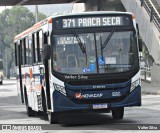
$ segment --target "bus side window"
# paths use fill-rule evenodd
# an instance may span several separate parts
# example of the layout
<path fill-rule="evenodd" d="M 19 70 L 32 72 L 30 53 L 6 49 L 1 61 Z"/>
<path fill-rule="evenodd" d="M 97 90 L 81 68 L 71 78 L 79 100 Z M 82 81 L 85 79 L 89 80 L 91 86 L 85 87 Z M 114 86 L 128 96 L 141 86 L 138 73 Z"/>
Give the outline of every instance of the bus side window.
<path fill-rule="evenodd" d="M 26 65 L 26 38 L 24 38 L 23 41 L 23 58 L 24 56 L 23 60 L 23 64 Z"/>
<path fill-rule="evenodd" d="M 24 59 L 23 61 L 24 57 L 24 53 L 23 55 L 24 51 L 22 50 L 24 50 L 23 46 L 23 42 L 24 41 L 20 40 L 20 52 L 21 64 L 21 65 L 25 64 L 23 63 Z"/>
<path fill-rule="evenodd" d="M 34 32 L 34 40 L 35 48 L 34 52 L 35 56 L 35 63 L 38 63 L 38 50 L 37 47 L 38 49 L 37 44 L 38 44 L 37 37 L 38 37 L 36 32 L 35 34 Z"/>
<path fill-rule="evenodd" d="M 42 54 L 43 40 L 43 31 L 41 29 L 37 34 L 37 41 L 38 39 L 37 43 L 38 41 L 37 45 L 38 49 L 37 47 L 38 53 L 38 62 L 42 62 Z"/>
<path fill-rule="evenodd" d="M 32 57 L 33 55 L 32 62 L 35 63 L 36 63 L 35 54 L 35 34 L 32 34 L 32 39 L 31 43 L 32 47 Z"/>
<path fill-rule="evenodd" d="M 20 46 L 19 44 L 20 48 L 20 52 L 19 50 L 20 55 L 19 57 L 20 59 L 20 63 L 19 61 L 20 65 L 23 65 L 23 56 L 22 51 L 23 53 L 22 48 L 22 40 L 20 40 Z"/>
<path fill-rule="evenodd" d="M 28 42 L 28 38 L 25 39 L 26 43 L 26 64 L 29 65 L 29 49 Z"/>
<path fill-rule="evenodd" d="M 28 64 L 31 65 L 32 65 L 32 60 L 33 62 L 32 55 L 32 38 L 28 38 Z"/>
<path fill-rule="evenodd" d="M 17 57 L 18 53 L 17 48 L 17 43 L 16 42 L 14 43 L 15 49 L 15 66 L 18 66 Z"/>
<path fill-rule="evenodd" d="M 20 64 L 19 60 L 20 62 L 19 57 L 19 50 L 18 41 L 17 43 L 17 47 L 16 45 L 17 49 L 17 66 L 21 65 Z"/>

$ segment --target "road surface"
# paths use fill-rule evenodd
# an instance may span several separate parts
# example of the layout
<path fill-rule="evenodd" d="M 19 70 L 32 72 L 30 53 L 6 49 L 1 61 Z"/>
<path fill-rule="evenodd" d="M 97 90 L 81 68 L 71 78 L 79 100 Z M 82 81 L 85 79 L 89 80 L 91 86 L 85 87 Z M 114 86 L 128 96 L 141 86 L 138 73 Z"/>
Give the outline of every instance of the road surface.
<path fill-rule="evenodd" d="M 66 130 L 89 130 L 87 129 L 94 130 L 107 130 L 108 132 L 108 129 L 113 130 L 117 128 L 118 129 L 116 126 L 110 126 L 108 125 L 131 124 L 131 125 L 138 124 L 159 124 L 160 122 L 160 95 L 142 95 L 142 102 L 143 106 L 139 107 L 133 107 L 125 108 L 125 112 L 124 119 L 118 121 L 112 120 L 111 114 L 101 113 L 79 113 L 65 114 L 60 116 L 60 123 L 58 124 L 52 125 L 52 128 L 57 129 Z M 49 122 L 42 116 L 28 117 L 26 113 L 25 105 L 22 105 L 17 97 L 17 93 L 16 82 L 15 80 L 4 80 L 4 84 L 0 86 L 0 124 L 48 124 Z M 57 131 L 55 132 L 59 132 L 61 131 Z M 65 132 L 68 133 L 67 131 Z M 88 132 L 90 131 L 85 131 Z"/>

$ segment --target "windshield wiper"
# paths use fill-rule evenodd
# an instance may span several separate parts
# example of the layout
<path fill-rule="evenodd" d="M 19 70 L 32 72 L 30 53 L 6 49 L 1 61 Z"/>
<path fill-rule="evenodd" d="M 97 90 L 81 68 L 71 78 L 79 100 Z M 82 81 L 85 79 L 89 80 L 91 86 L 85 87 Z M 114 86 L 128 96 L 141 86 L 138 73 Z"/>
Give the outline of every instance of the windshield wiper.
<path fill-rule="evenodd" d="M 73 34 L 76 38 L 78 42 L 79 47 L 80 47 L 82 52 L 85 53 L 86 53 L 86 49 L 81 40 L 79 36 L 76 32 L 77 31 L 73 30 Z"/>
<path fill-rule="evenodd" d="M 103 47 L 102 49 L 103 46 L 102 41 L 102 37 L 100 35 L 100 39 L 101 51 L 101 56 L 103 60 Z"/>
<path fill-rule="evenodd" d="M 107 45 L 113 35 L 116 30 L 116 28 L 113 28 L 112 30 L 104 42 L 101 46 L 101 50 L 103 50 Z"/>
<path fill-rule="evenodd" d="M 86 64 L 87 66 L 87 57 L 86 48 L 82 42 L 79 36 L 75 30 L 71 30 L 73 31 L 73 34 L 76 38 L 79 46 L 83 54 L 84 53 L 85 54 Z"/>

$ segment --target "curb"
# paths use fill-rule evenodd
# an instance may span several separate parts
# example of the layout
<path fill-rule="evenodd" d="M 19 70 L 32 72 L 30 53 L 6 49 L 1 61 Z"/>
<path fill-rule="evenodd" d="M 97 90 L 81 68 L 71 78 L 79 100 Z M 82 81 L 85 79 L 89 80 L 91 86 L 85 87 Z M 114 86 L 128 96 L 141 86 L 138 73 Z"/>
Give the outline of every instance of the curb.
<path fill-rule="evenodd" d="M 140 80 L 148 83 L 151 83 L 151 81 L 144 79 L 140 78 L 142 79 Z"/>
<path fill-rule="evenodd" d="M 160 91 L 154 92 L 150 92 L 142 91 L 141 90 L 142 94 L 146 94 L 155 95 L 160 95 Z"/>

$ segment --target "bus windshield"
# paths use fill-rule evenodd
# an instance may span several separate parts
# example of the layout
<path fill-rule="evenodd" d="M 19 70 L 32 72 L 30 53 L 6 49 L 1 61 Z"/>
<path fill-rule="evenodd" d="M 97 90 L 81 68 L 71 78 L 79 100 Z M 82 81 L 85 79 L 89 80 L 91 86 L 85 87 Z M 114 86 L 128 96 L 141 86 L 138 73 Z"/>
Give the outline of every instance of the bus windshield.
<path fill-rule="evenodd" d="M 54 35 L 54 39 L 53 60 L 53 67 L 54 71 L 55 71 L 66 74 L 87 74 L 108 73 L 114 73 L 128 71 L 138 66 L 138 54 L 136 37 L 134 32 L 132 31 L 127 31 L 119 32 L 115 31 L 110 37 L 111 33 L 111 32 L 89 33 L 78 34 L 78 35 L 86 50 L 86 53 L 83 53 L 80 47 L 76 38 L 73 34 L 59 35 Z M 84 55 L 86 54 L 87 56 Z"/>

